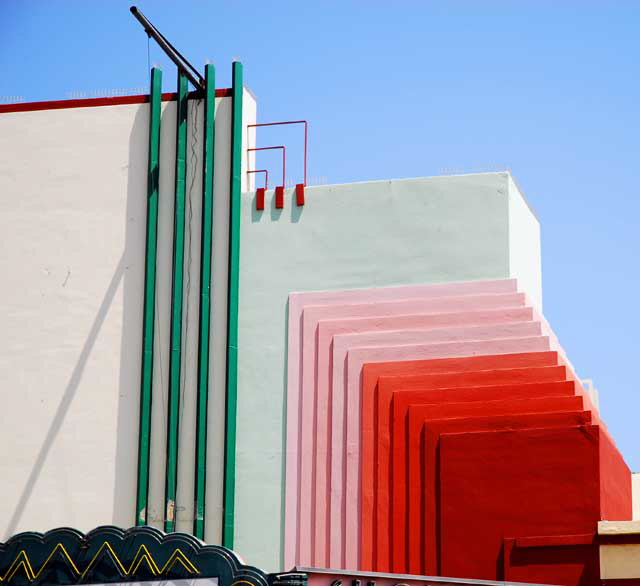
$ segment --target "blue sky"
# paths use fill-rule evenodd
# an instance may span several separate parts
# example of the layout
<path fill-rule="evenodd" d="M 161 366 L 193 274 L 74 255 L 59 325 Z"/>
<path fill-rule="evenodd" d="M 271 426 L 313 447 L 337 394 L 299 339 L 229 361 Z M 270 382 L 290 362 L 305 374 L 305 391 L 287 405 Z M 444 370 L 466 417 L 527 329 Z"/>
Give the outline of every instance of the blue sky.
<path fill-rule="evenodd" d="M 386 1 L 184 1 L 138 0 L 137 5 L 199 69 L 208 61 L 217 64 L 218 86 L 229 85 L 231 60 L 238 57 L 245 66 L 245 82 L 258 97 L 260 121 L 305 118 L 311 123 L 309 174 L 332 183 L 376 179 L 510 169 L 541 220 L 545 313 L 581 376 L 593 379 L 601 394 L 601 412 L 632 470 L 640 471 L 640 397 L 635 366 L 640 357 L 639 274 L 640 65 L 640 2 L 606 1 Z M 0 103 L 15 95 L 30 101 L 68 98 L 75 92 L 97 93 L 146 86 L 149 61 L 164 68 L 166 92 L 175 88 L 174 69 L 152 43 L 149 56 L 145 34 L 127 10 L 131 3 L 118 0 L 47 1 L 0 0 Z M 295 146 L 298 135 L 280 135 Z"/>

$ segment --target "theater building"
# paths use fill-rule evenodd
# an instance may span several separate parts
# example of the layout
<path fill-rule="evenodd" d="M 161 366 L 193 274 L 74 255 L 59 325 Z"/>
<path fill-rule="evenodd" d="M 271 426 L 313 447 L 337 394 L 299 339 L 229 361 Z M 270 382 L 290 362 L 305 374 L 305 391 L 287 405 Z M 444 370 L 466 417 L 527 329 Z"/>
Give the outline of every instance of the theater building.
<path fill-rule="evenodd" d="M 232 88 L 216 88 L 214 67 L 208 64 L 196 87 L 182 71 L 174 94 L 162 94 L 161 70 L 153 69 L 149 95 L 0 105 L 1 270 L 0 367 L 4 388 L 0 576 L 5 584 L 58 584 L 201 580 L 211 584 L 292 585 L 471 583 L 518 582 L 567 585 L 640 584 L 640 482 L 629 469 L 599 413 L 597 391 L 577 373 L 543 314 L 539 219 L 509 172 L 309 186 L 306 175 L 307 121 L 260 120 L 255 98 L 244 86 L 242 65 L 234 62 Z M 276 134 L 281 122 L 299 128 L 303 169 L 286 168 L 295 185 L 290 187 L 279 169 L 256 169 L 257 149 L 283 150 Z"/>

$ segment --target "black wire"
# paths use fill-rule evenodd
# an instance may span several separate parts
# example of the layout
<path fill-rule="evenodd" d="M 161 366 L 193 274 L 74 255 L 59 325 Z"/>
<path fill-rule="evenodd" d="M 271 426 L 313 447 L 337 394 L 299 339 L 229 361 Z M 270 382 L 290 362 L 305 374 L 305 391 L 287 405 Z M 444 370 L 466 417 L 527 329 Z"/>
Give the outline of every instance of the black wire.
<path fill-rule="evenodd" d="M 149 89 L 151 86 L 151 76 L 150 55 L 150 35 L 148 35 L 147 41 L 147 70 L 149 77 Z"/>

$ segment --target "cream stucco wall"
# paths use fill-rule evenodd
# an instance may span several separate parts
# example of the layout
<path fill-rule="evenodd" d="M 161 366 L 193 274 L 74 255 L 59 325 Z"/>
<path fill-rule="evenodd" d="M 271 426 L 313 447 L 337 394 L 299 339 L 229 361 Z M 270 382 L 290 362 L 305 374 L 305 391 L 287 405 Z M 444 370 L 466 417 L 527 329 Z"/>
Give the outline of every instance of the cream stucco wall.
<path fill-rule="evenodd" d="M 640 472 L 638 473 L 632 473 L 632 492 L 633 512 L 632 519 L 640 521 Z"/>
<path fill-rule="evenodd" d="M 598 532 L 601 537 L 611 542 L 599 546 L 600 566 L 600 572 L 602 580 L 628 579 L 640 580 L 640 545 L 637 541 L 640 534 L 640 521 L 600 521 L 598 525 Z"/>
<path fill-rule="evenodd" d="M 275 210 L 272 191 L 267 194 L 267 210 L 256 212 L 253 192 L 242 195 L 238 417 L 235 547 L 251 563 L 273 571 L 282 569 L 282 544 L 286 377 L 287 298 L 290 292 L 429 283 L 518 276 L 533 299 L 540 300 L 539 224 L 519 195 L 507 172 L 459 176 L 368 182 L 307 188 L 305 207 L 296 208 L 292 190 L 287 191 L 284 210 Z"/>
<path fill-rule="evenodd" d="M 145 232 L 148 131 L 148 104 L 135 104 L 0 114 L 0 266 L 4 279 L 0 294 L 0 374 L 8 408 L 3 411 L 0 438 L 4 494 L 0 504 L 0 539 L 23 530 L 45 530 L 58 526 L 72 526 L 85 531 L 101 524 L 133 525 L 137 455 Z M 213 308 L 207 538 L 215 543 L 220 541 L 224 426 L 224 386 L 230 130 L 230 98 L 216 99 L 216 138 L 213 283 Z M 175 149 L 175 103 L 165 102 L 162 109 L 157 295 L 151 473 L 149 515 L 152 525 L 161 526 L 163 506 L 173 214 L 173 185 Z M 187 277 L 185 288 L 184 386 L 180 430 L 178 528 L 191 530 L 193 502 L 194 398 L 198 308 L 201 180 L 200 167 L 203 109 L 199 101 L 190 101 L 188 148 Z M 245 123 L 255 122 L 255 100 L 245 91 Z"/>
<path fill-rule="evenodd" d="M 0 373 L 8 400 L 0 428 L 4 484 L 0 521 L 3 538 L 22 530 L 45 530 L 62 525 L 88 530 L 100 524 L 132 525 L 134 517 L 138 427 L 141 330 L 143 297 L 148 104 L 0 114 L 0 266 L 6 285 L 0 289 Z M 290 292 L 455 281 L 516 276 L 533 299 L 540 300 L 539 225 L 507 173 L 370 182 L 307 188 L 305 207 L 297 208 L 288 189 L 285 210 L 275 210 L 270 191 L 267 211 L 256 212 L 253 191 L 242 194 L 239 375 L 235 548 L 251 563 L 272 571 L 281 569 L 283 509 L 287 298 Z M 213 311 L 206 541 L 220 542 L 223 468 L 230 109 L 230 99 L 217 99 L 213 279 Z M 199 280 L 202 106 L 191 100 L 188 132 L 187 275 L 185 301 L 183 398 L 181 408 L 177 529 L 189 531 L 192 522 L 195 425 L 195 377 Z M 175 103 L 163 103 L 162 119 L 156 337 L 149 520 L 160 528 L 163 511 L 172 243 Z M 254 141 L 255 101 L 245 90 L 244 125 L 245 148 Z M 244 152 L 243 185 L 252 188 L 244 171 L 253 160 Z"/>

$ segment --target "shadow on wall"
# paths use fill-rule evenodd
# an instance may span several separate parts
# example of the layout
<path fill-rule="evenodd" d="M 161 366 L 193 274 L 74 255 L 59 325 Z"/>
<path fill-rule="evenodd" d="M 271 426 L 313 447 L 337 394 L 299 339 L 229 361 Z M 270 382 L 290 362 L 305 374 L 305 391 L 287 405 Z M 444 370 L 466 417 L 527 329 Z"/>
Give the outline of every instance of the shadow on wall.
<path fill-rule="evenodd" d="M 284 209 L 279 209 L 275 207 L 275 191 L 271 190 L 265 194 L 265 210 L 261 211 L 256 209 L 256 203 L 257 195 L 253 195 L 251 206 L 251 222 L 254 223 L 265 221 L 267 213 L 272 221 L 280 221 L 285 215 L 287 208 L 290 208 L 290 223 L 299 223 L 305 207 L 296 205 L 296 201 L 295 188 L 285 190 L 285 194 Z"/>
<path fill-rule="evenodd" d="M 12 516 L 7 525 L 4 540 L 14 534 L 32 494 L 48 456 L 78 390 L 87 363 L 116 293 L 125 270 L 125 254 L 120 259 L 100 305 L 99 309 L 65 389 L 64 393 L 46 435 Z"/>
<path fill-rule="evenodd" d="M 137 481 L 137 472 L 140 381 L 142 340 L 141 333 L 143 308 L 146 219 L 146 196 L 148 153 L 148 107 L 142 106 L 136 114 L 130 135 L 129 146 L 125 240 L 125 247 L 123 255 L 123 304 L 119 384 L 117 435 L 115 454 L 115 481 L 112 524 L 121 527 L 135 526 L 135 505 Z"/>
<path fill-rule="evenodd" d="M 79 389 L 85 369 L 122 280 L 123 284 L 123 315 L 120 362 L 117 438 L 115 458 L 115 489 L 112 519 L 104 519 L 105 523 L 111 522 L 124 528 L 135 524 L 135 505 L 139 383 L 141 342 L 140 329 L 142 314 L 144 263 L 144 228 L 140 229 L 138 224 L 145 221 L 146 164 L 148 147 L 146 141 L 147 114 L 144 108 L 140 108 L 135 119 L 130 137 L 125 238 L 124 250 L 118 262 L 74 367 L 67 383 L 62 397 L 11 517 L 7 523 L 3 540 L 13 535 L 19 525 L 57 437 Z"/>

